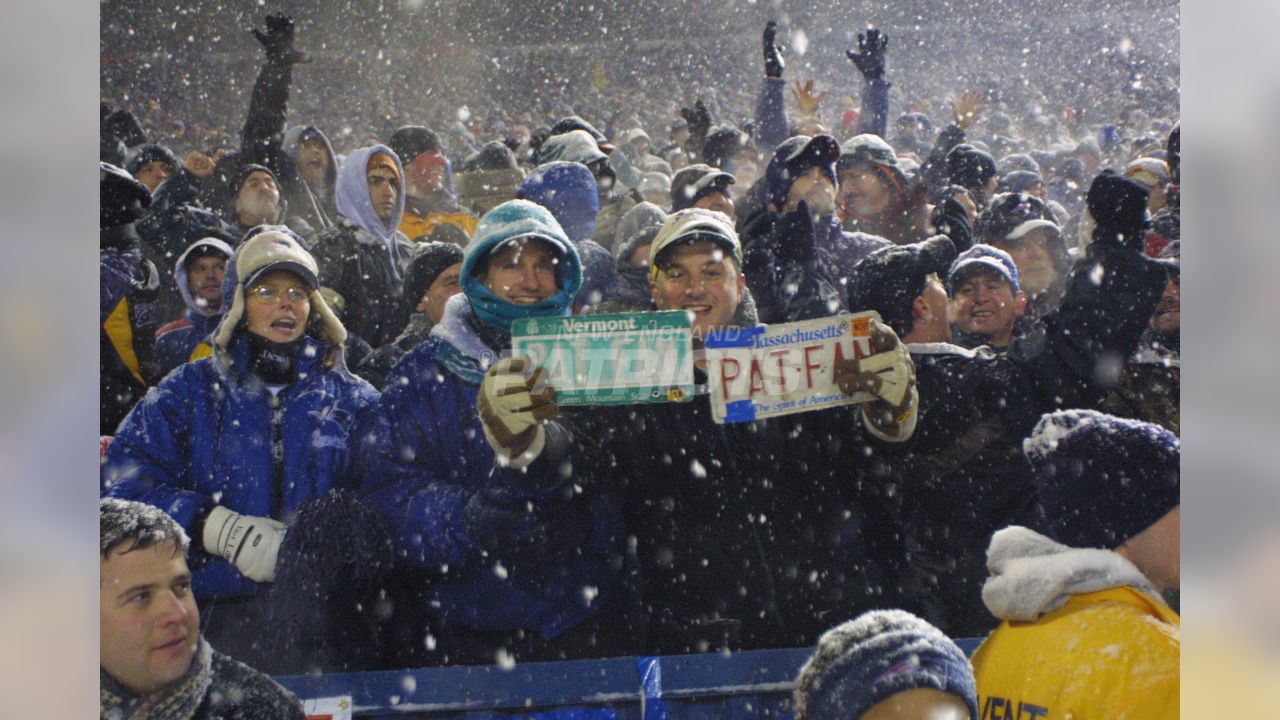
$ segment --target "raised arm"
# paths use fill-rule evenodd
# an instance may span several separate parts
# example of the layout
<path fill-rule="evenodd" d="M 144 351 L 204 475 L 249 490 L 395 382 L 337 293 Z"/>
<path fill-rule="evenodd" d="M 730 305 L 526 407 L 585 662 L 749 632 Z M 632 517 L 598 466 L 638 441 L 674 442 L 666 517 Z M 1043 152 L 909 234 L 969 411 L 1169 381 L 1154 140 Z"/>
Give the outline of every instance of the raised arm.
<path fill-rule="evenodd" d="M 884 78 L 885 72 L 885 57 L 888 38 L 877 29 L 871 28 L 864 34 L 860 32 L 858 51 L 847 50 L 846 55 L 857 68 L 863 77 L 861 97 L 862 105 L 858 130 L 859 134 L 870 133 L 887 139 L 890 82 Z"/>
<path fill-rule="evenodd" d="M 281 178 L 292 177 L 291 168 L 284 167 L 282 146 L 293 66 L 311 60 L 306 54 L 293 48 L 294 24 L 290 17 L 280 13 L 266 16 L 266 32 L 254 27 L 251 31 L 265 49 L 265 60 L 254 86 L 246 119 L 241 136 L 241 150 L 249 161 L 265 165 Z"/>
<path fill-rule="evenodd" d="M 788 138 L 790 133 L 785 111 L 785 104 L 783 72 L 785 68 L 785 62 L 775 40 L 777 25 L 776 21 L 769 21 L 763 32 L 763 49 L 765 72 L 758 97 L 755 111 L 756 141 L 758 146 L 769 152 Z"/>

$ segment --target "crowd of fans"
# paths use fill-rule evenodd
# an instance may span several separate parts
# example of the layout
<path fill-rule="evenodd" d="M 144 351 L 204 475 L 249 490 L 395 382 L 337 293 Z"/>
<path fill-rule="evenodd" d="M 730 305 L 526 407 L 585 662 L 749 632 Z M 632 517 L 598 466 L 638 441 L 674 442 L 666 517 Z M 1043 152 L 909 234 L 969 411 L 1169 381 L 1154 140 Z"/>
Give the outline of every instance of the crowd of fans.
<path fill-rule="evenodd" d="M 861 101 L 834 110 L 813 82 L 790 82 L 773 22 L 762 34 L 762 78 L 686 80 L 673 65 L 641 94 L 603 82 L 523 89 L 459 115 L 437 110 L 417 119 L 388 107 L 318 103 L 293 88 L 310 59 L 289 18 L 273 14 L 255 34 L 264 51 L 237 138 L 209 117 L 180 118 L 162 104 L 103 108 L 100 164 L 103 708 L 216 706 L 229 676 L 290 718 L 281 689 L 227 655 L 273 674 L 808 646 L 819 648 L 796 682 L 797 718 L 995 716 L 1176 717 L 1178 634 L 1179 141 L 1175 87 L 1063 103 L 1059 86 L 996 85 L 953 94 L 940 115 L 942 87 L 900 88 L 885 69 L 891 38 L 869 28 L 843 60 Z M 514 323 L 527 318 L 682 309 L 692 317 L 694 356 L 726 333 L 871 309 L 871 356 L 835 362 L 839 390 L 870 401 L 735 425 L 716 423 L 704 392 L 686 403 L 560 408 L 545 370 L 509 353 Z M 1134 65 L 1111 58 L 1092 63 L 1093 92 L 1134 87 Z M 948 638 L 991 634 L 971 664 Z M 1087 666 L 1093 680 L 1066 684 L 1069 664 Z"/>

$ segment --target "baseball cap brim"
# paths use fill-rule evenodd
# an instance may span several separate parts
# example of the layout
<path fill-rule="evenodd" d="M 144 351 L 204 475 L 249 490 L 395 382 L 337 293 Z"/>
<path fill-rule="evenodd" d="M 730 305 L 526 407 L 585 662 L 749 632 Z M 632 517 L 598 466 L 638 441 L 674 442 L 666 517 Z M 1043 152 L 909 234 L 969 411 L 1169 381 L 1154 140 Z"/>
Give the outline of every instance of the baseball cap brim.
<path fill-rule="evenodd" d="M 568 253 L 568 249 L 564 242 L 558 239 L 542 233 L 527 233 L 504 240 L 494 245 L 488 252 L 489 256 L 509 245 L 514 244 L 524 240 L 537 238 L 546 242 L 553 246 L 557 251 L 563 255 Z"/>
<path fill-rule="evenodd" d="M 1039 229 L 1044 229 L 1049 230 L 1057 236 L 1061 237 L 1061 230 L 1058 225 L 1049 220 L 1043 219 L 1035 219 L 1025 221 L 1014 228 L 1005 235 L 1005 239 L 1014 240 L 1020 239 L 1032 231 Z"/>
<path fill-rule="evenodd" d="M 676 218 L 673 225 L 664 225 L 651 245 L 651 267 L 656 271 L 663 256 L 671 247 L 699 240 L 707 240 L 713 242 L 727 252 L 741 265 L 743 259 L 741 247 L 737 240 L 732 228 L 727 222 L 727 216 L 723 222 L 707 216 L 711 211 L 695 210 L 682 210 L 669 217 L 667 223 L 672 223 L 671 218 Z M 702 217 L 690 216 L 678 217 L 685 213 L 701 213 Z"/>
<path fill-rule="evenodd" d="M 812 137 L 805 143 L 797 147 L 787 156 L 781 159 L 788 167 L 806 167 L 831 165 L 837 162 L 841 154 L 840 145 L 833 136 L 820 134 Z"/>
<path fill-rule="evenodd" d="M 284 260 L 267 264 L 253 272 L 246 280 L 244 284 L 245 288 L 253 287 L 259 279 L 267 273 L 277 271 L 285 271 L 295 274 L 307 284 L 310 289 L 315 290 L 319 287 L 318 279 L 312 271 L 300 263 L 293 261 Z"/>
<path fill-rule="evenodd" d="M 981 256 L 964 259 L 956 264 L 948 279 L 948 285 L 951 290 L 978 266 L 993 269 L 1012 286 L 1018 290 L 1009 271 L 999 260 L 986 256 Z"/>

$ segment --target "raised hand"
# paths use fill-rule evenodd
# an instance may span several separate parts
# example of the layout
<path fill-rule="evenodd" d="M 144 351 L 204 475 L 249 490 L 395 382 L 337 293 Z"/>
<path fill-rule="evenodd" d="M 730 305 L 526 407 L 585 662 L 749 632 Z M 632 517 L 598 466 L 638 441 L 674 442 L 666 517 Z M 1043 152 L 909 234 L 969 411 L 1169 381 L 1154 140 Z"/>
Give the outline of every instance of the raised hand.
<path fill-rule="evenodd" d="M 883 78 L 885 71 L 885 52 L 887 47 L 888 37 L 875 28 L 869 28 L 866 34 L 858 34 L 859 44 L 858 51 L 847 50 L 846 55 L 857 67 L 867 81 L 879 80 Z"/>
<path fill-rule="evenodd" d="M 792 94 L 802 115 L 811 117 L 816 116 L 821 102 L 827 96 L 828 92 L 814 93 L 814 81 L 811 77 L 803 83 L 796 81 L 792 86 Z"/>
<path fill-rule="evenodd" d="M 265 17 L 266 32 L 255 28 L 250 29 L 255 38 L 263 45 L 269 61 L 287 64 L 305 63 L 311 61 L 309 56 L 293 48 L 293 43 L 295 31 L 292 17 L 283 14 L 277 13 Z"/>
<path fill-rule="evenodd" d="M 969 89 L 959 96 L 951 99 L 950 104 L 954 124 L 963 129 L 967 129 L 970 125 L 981 113 L 984 109 L 980 106 L 981 92 L 975 89 Z"/>

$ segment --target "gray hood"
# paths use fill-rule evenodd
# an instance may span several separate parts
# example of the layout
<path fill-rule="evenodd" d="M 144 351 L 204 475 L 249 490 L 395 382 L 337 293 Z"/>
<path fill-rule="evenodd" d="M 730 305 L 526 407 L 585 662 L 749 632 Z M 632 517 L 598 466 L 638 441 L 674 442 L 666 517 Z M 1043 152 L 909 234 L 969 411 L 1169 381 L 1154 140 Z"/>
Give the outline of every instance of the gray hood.
<path fill-rule="evenodd" d="M 188 256 L 197 249 L 203 247 L 212 247 L 224 253 L 229 262 L 233 252 L 232 248 L 223 240 L 212 237 L 206 237 L 193 243 L 180 255 L 175 264 L 173 276 L 185 305 L 194 313 L 208 317 L 219 315 L 222 311 L 221 307 L 217 308 L 210 308 L 208 303 L 197 299 L 192 296 L 188 285 L 188 275 L 185 267 Z"/>

